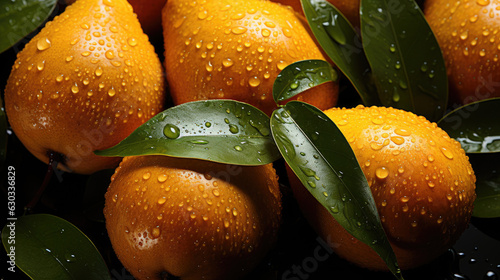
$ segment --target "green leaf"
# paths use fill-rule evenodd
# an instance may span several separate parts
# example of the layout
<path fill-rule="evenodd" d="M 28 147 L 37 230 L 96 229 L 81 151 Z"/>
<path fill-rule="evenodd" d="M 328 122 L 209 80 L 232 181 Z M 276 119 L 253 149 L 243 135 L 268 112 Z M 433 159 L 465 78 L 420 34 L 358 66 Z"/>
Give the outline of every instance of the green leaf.
<path fill-rule="evenodd" d="M 287 163 L 308 190 L 332 215 L 349 233 L 375 250 L 387 264 L 389 268 L 398 278 L 402 279 L 394 254 L 381 224 L 376 206 L 366 179 L 348 142 L 334 123 L 320 110 L 303 102 L 290 101 L 283 107 L 275 111 L 271 118 L 271 131 L 278 147 Z"/>
<path fill-rule="evenodd" d="M 0 40 L 0 53 L 1 53 L 8 49 L 37 28 L 48 18 L 56 6 L 57 0 L 36 0 L 10 1 L 4 0 L 0 2 L 0 34 L 2 34 L 2 38 Z"/>
<path fill-rule="evenodd" d="M 448 94 L 447 75 L 443 57 L 437 41 L 422 12 L 414 0 L 363 0 L 360 7 L 361 11 L 361 31 L 364 49 L 373 73 L 373 78 L 377 86 L 380 99 L 383 105 L 410 111 L 424 116 L 433 122 L 442 117 L 446 109 Z"/>
<path fill-rule="evenodd" d="M 477 197 L 474 203 L 473 216 L 483 218 L 496 218 L 500 217 L 500 175 L 497 170 L 495 178 L 488 179 L 478 180 L 476 184 L 476 189 Z"/>
<path fill-rule="evenodd" d="M 338 73 L 327 61 L 321 60 L 304 60 L 302 61 L 298 61 L 287 66 L 279 73 L 273 85 L 273 97 L 276 103 L 289 99 L 296 95 L 301 93 L 313 87 L 324 83 L 337 81 L 338 77 Z"/>
<path fill-rule="evenodd" d="M 117 145 L 104 151 L 96 151 L 96 155 L 108 156 L 157 155 L 165 155 L 169 156 L 201 159 L 230 164 L 245 165 L 261 165 L 270 163 L 281 157 L 273 141 L 269 128 L 269 117 L 258 109 L 248 104 L 231 100 L 207 100 L 187 103 L 170 108 L 157 115 L 135 130 L 132 134 Z"/>
<path fill-rule="evenodd" d="M 480 153 L 476 154 L 470 154 L 469 158 L 476 176 L 476 193 L 477 197 L 475 201 L 472 215 L 475 217 L 484 218 L 496 218 L 500 217 L 500 162 L 498 159 L 498 154 L 492 153 Z"/>
<path fill-rule="evenodd" d="M 38 214 L 20 217 L 16 220 L 7 221 L 7 225 L 3 228 L 1 238 L 7 253 L 15 253 L 15 264 L 32 279 L 41 280 L 96 279 L 111 279 L 107 268 L 100 254 L 93 244 L 80 230 L 70 223 L 58 217 L 46 214 Z"/>
<path fill-rule="evenodd" d="M 363 51 L 361 40 L 349 21 L 335 7 L 325 0 L 301 0 L 302 6 L 309 25 L 314 35 L 325 52 L 333 62 L 344 74 L 351 82 L 356 89 L 365 105 L 367 106 L 380 104 L 376 94 L 376 89 L 371 81 L 370 72 L 370 67 Z"/>
<path fill-rule="evenodd" d="M 452 137 L 461 143 L 463 149 L 468 153 L 485 153 L 500 152 L 500 98 L 493 98 L 475 102 L 458 108 L 444 116 L 437 124 Z"/>

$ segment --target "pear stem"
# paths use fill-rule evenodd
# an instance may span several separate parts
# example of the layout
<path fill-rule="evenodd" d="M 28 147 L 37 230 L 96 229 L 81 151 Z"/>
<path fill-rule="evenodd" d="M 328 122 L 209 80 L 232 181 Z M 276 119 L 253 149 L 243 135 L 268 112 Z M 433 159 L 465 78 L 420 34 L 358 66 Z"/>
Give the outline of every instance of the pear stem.
<path fill-rule="evenodd" d="M 49 159 L 48 168 L 43 181 L 41 185 L 38 189 L 37 192 L 30 202 L 25 206 L 24 210 L 25 214 L 30 213 L 33 209 L 38 203 L 41 197 L 49 184 L 55 169 L 56 169 L 59 162 L 60 162 L 61 156 L 60 154 L 54 152 L 50 152 L 49 155 Z"/>

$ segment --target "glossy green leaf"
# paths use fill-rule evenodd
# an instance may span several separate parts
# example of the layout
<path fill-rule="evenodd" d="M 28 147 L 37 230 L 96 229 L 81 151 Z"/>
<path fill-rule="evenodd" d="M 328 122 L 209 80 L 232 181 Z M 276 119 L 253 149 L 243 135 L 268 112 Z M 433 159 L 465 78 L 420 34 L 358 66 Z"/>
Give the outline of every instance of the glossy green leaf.
<path fill-rule="evenodd" d="M 388 241 L 380 221 L 377 209 L 366 179 L 348 142 L 334 123 L 320 110 L 303 102 L 290 101 L 283 107 L 275 111 L 271 118 L 271 130 L 276 143 L 279 149 L 287 163 L 308 190 L 332 215 L 349 233 L 375 250 L 387 264 L 390 269 L 398 278 L 402 278 L 401 274 L 396 262 L 396 258 Z"/>
<path fill-rule="evenodd" d="M 493 98 L 476 102 L 460 107 L 449 113 L 438 122 L 438 125 L 452 137 L 461 143 L 463 149 L 468 153 L 483 153 L 500 152 L 500 98 Z"/>
<path fill-rule="evenodd" d="M 495 176 L 490 179 L 478 179 L 476 184 L 476 188 L 477 197 L 474 203 L 473 216 L 483 218 L 496 218 L 500 217 L 500 175 L 499 170 L 496 170 Z"/>
<path fill-rule="evenodd" d="M 46 214 L 38 214 L 20 217 L 16 220 L 7 221 L 7 225 L 3 228 L 1 238 L 7 253 L 14 252 L 16 266 L 33 279 L 40 280 L 96 279 L 111 280 L 110 276 L 105 263 L 98 251 L 93 244 L 80 230 L 70 223 L 58 217 Z"/>
<path fill-rule="evenodd" d="M 443 57 L 438 43 L 422 12 L 414 0 L 362 0 L 361 5 L 361 32 L 365 54 L 371 66 L 373 77 L 377 86 L 380 99 L 383 105 L 403 109 L 424 116 L 432 121 L 436 121 L 442 117 L 446 109 L 448 94 L 447 75 Z"/>
<path fill-rule="evenodd" d="M 269 130 L 269 117 L 258 109 L 248 104 L 231 100 L 208 100 L 186 103 L 170 108 L 157 115 L 135 130 L 132 134 L 117 145 L 106 150 L 94 152 L 98 155 L 107 156 L 162 155 L 189 158 L 195 158 L 230 164 L 245 165 L 261 165 L 273 162 L 280 157 Z"/>
<path fill-rule="evenodd" d="M 0 40 L 0 53 L 8 49 L 37 28 L 48 18 L 56 6 L 57 0 L 34 0 L 14 1 L 2 0 L 0 3 L 0 34 L 2 34 L 2 38 Z"/>
<path fill-rule="evenodd" d="M 0 166 L 3 166 L 4 161 L 5 162 L 7 150 L 7 142 L 8 138 L 7 131 L 7 123 L 5 111 L 3 105 L 3 101 L 1 95 L 0 96 Z"/>
<path fill-rule="evenodd" d="M 478 153 L 476 154 L 470 154 L 469 157 L 476 176 L 476 191 L 477 197 L 474 203 L 473 216 L 481 218 L 496 218 L 500 217 L 500 162 L 498 159 L 498 154 L 494 153 Z"/>
<path fill-rule="evenodd" d="M 324 83 L 337 81 L 338 77 L 338 73 L 327 61 L 321 60 L 305 60 L 301 61 L 298 61 L 289 65 L 282 70 L 277 77 L 273 85 L 273 97 L 276 103 L 289 99 L 313 87 Z"/>
<path fill-rule="evenodd" d="M 333 62 L 344 74 L 351 82 L 356 89 L 365 105 L 377 105 L 381 102 L 377 98 L 375 86 L 372 84 L 370 74 L 370 67 L 363 51 L 361 40 L 349 21 L 332 5 L 328 2 L 324 0 L 301 0 L 304 13 L 311 29 L 314 35 L 322 48 L 328 56 Z"/>

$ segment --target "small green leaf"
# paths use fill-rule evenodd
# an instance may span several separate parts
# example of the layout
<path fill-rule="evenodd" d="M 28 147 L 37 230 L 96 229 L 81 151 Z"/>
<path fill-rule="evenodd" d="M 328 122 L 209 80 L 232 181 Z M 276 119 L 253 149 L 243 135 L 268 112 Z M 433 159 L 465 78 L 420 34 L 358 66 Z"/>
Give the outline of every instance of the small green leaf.
<path fill-rule="evenodd" d="M 371 81 L 370 72 L 370 67 L 363 51 L 361 40 L 349 21 L 342 15 L 338 9 L 325 0 L 301 0 L 302 6 L 309 25 L 314 35 L 325 52 L 333 62 L 344 74 L 351 82 L 359 94 L 365 106 L 381 104 L 376 95 L 376 89 Z"/>
<path fill-rule="evenodd" d="M 422 12 L 414 0 L 362 0 L 361 5 L 361 31 L 364 49 L 372 70 L 374 79 L 377 86 L 380 99 L 383 105 L 410 111 L 424 116 L 433 122 L 442 117 L 446 109 L 448 94 L 447 75 L 443 57 L 437 41 Z"/>
<path fill-rule="evenodd" d="M 452 137 L 461 143 L 463 149 L 468 153 L 485 153 L 500 152 L 500 98 L 492 98 L 471 103 L 456 109 L 444 116 L 437 124 Z"/>
<path fill-rule="evenodd" d="M 269 117 L 258 109 L 248 104 L 231 100 L 207 100 L 187 103 L 170 108 L 157 115 L 135 130 L 132 134 L 117 145 L 106 150 L 94 152 L 98 155 L 108 156 L 157 155 L 164 155 L 178 157 L 195 158 L 230 164 L 245 165 L 261 165 L 270 163 L 281 157 L 273 141 L 269 128 Z"/>
<path fill-rule="evenodd" d="M 337 81 L 338 77 L 338 73 L 327 61 L 321 60 L 304 60 L 302 61 L 298 61 L 289 65 L 278 74 L 273 86 L 273 97 L 276 103 L 289 99 L 296 95 L 301 93 L 313 87 L 324 83 Z"/>
<path fill-rule="evenodd" d="M 49 17 L 56 5 L 57 0 L 37 0 L 11 1 L 4 0 L 0 2 L 0 34 L 2 34 L 2 38 L 0 40 L 0 53 L 1 53 L 8 49 L 37 28 Z"/>
<path fill-rule="evenodd" d="M 283 107 L 275 111 L 271 118 L 271 131 L 278 147 L 287 163 L 308 190 L 332 215 L 349 233 L 375 250 L 387 264 L 389 268 L 398 278 L 402 279 L 401 273 L 396 262 L 396 258 L 383 229 L 376 206 L 366 179 L 348 142 L 334 123 L 320 110 L 303 102 L 290 101 Z"/>
<path fill-rule="evenodd" d="M 474 203 L 473 216 L 483 218 L 496 218 L 500 217 L 500 175 L 497 171 L 495 178 L 490 179 L 478 180 L 476 184 L 476 188 L 477 197 Z"/>
<path fill-rule="evenodd" d="M 70 223 L 58 217 L 46 214 L 38 214 L 20 217 L 16 220 L 7 221 L 7 225 L 3 228 L 1 236 L 3 244 L 8 254 L 12 252 L 15 254 L 15 264 L 32 279 L 41 280 L 96 279 L 111 280 L 110 276 L 105 263 L 98 251 L 93 244 L 80 230 Z"/>
<path fill-rule="evenodd" d="M 476 184 L 476 193 L 477 197 L 475 201 L 472 215 L 481 218 L 496 218 L 500 217 L 500 162 L 498 159 L 498 154 L 494 153 L 480 153 L 476 154 L 470 154 L 469 157 L 477 179 Z"/>

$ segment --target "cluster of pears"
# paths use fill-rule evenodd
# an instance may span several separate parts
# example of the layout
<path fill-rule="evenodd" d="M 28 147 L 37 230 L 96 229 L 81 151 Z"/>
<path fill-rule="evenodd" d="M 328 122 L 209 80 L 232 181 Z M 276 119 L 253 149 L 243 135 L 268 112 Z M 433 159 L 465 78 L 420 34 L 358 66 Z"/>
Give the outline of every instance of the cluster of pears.
<path fill-rule="evenodd" d="M 141 12 L 141 1 L 111 0 L 76 0 L 45 26 L 20 52 L 12 69 L 5 92 L 6 111 L 12 128 L 18 138 L 31 153 L 44 162 L 58 160 L 58 168 L 75 173 L 90 174 L 102 169 L 115 168 L 122 159 L 96 156 L 93 152 L 115 146 L 139 126 L 164 109 L 166 99 L 166 78 L 174 104 L 209 98 L 229 98 L 247 101 L 270 114 L 275 107 L 272 97 L 272 84 L 277 75 L 286 65 L 302 59 L 325 59 L 301 21 L 292 10 L 275 3 L 260 1 L 208 1 L 204 4 L 182 0 L 169 1 L 163 11 L 166 75 L 154 48 L 140 25 L 155 33 L 155 28 L 139 21 L 132 6 Z M 137 279 L 158 279 L 167 275 L 188 279 L 206 279 L 239 278 L 257 264 L 274 244 L 281 219 L 281 198 L 276 172 L 271 165 L 252 167 L 238 167 L 195 160 L 184 160 L 160 156 L 125 158 L 117 169 L 106 197 L 105 215 L 109 237 L 120 260 Z M 325 109 L 336 105 L 338 84 L 332 82 L 299 97 Z M 143 22 L 154 19 L 142 16 Z M 144 14 L 152 9 L 143 7 Z M 166 1 L 154 1 L 161 6 Z"/>
<path fill-rule="evenodd" d="M 18 55 L 5 90 L 6 113 L 15 134 L 30 152 L 45 163 L 57 158 L 61 169 L 86 175 L 104 169 L 117 167 L 106 195 L 105 213 L 107 230 L 115 252 L 125 267 L 138 279 L 239 279 L 257 265 L 275 243 L 281 220 L 281 196 L 276 172 L 272 165 L 241 167 L 199 160 L 154 156 L 127 157 L 123 159 L 96 156 L 93 152 L 115 146 L 139 126 L 165 108 L 167 89 L 175 105 L 196 100 L 227 98 L 250 103 L 270 115 L 276 107 L 272 97 L 272 86 L 278 74 L 289 64 L 304 59 L 326 59 L 312 38 L 296 1 L 277 1 L 296 8 L 261 0 L 157 0 L 154 7 L 162 7 L 162 29 L 158 25 L 159 11 L 142 6 L 145 14 L 152 12 L 155 16 L 142 16 L 139 21 L 133 10 L 142 11 L 140 1 L 112 0 L 77 0 L 42 29 Z M 333 109 L 325 112 L 340 128 L 350 142 L 368 180 L 386 231 L 404 268 L 409 268 L 432 260 L 455 241 L 469 222 L 473 199 L 475 178 L 467 158 L 459 144 L 434 125 L 410 113 L 392 109 L 359 107 L 350 111 Z M 322 237 L 336 242 L 332 245 L 339 255 L 364 267 L 386 269 L 381 259 L 342 229 L 325 209 L 309 195 L 293 174 L 289 173 L 291 185 L 304 214 Z M 338 96 L 338 82 L 329 82 L 294 97 L 324 110 L 335 107 Z M 356 26 L 359 21 L 359 1 L 333 1 Z M 164 68 L 141 25 L 151 34 L 162 30 L 164 41 Z M 374 118 L 381 118 L 381 123 L 372 122 Z M 418 164 L 406 165 L 407 160 Z M 147 25 L 148 19 L 157 21 Z"/>

